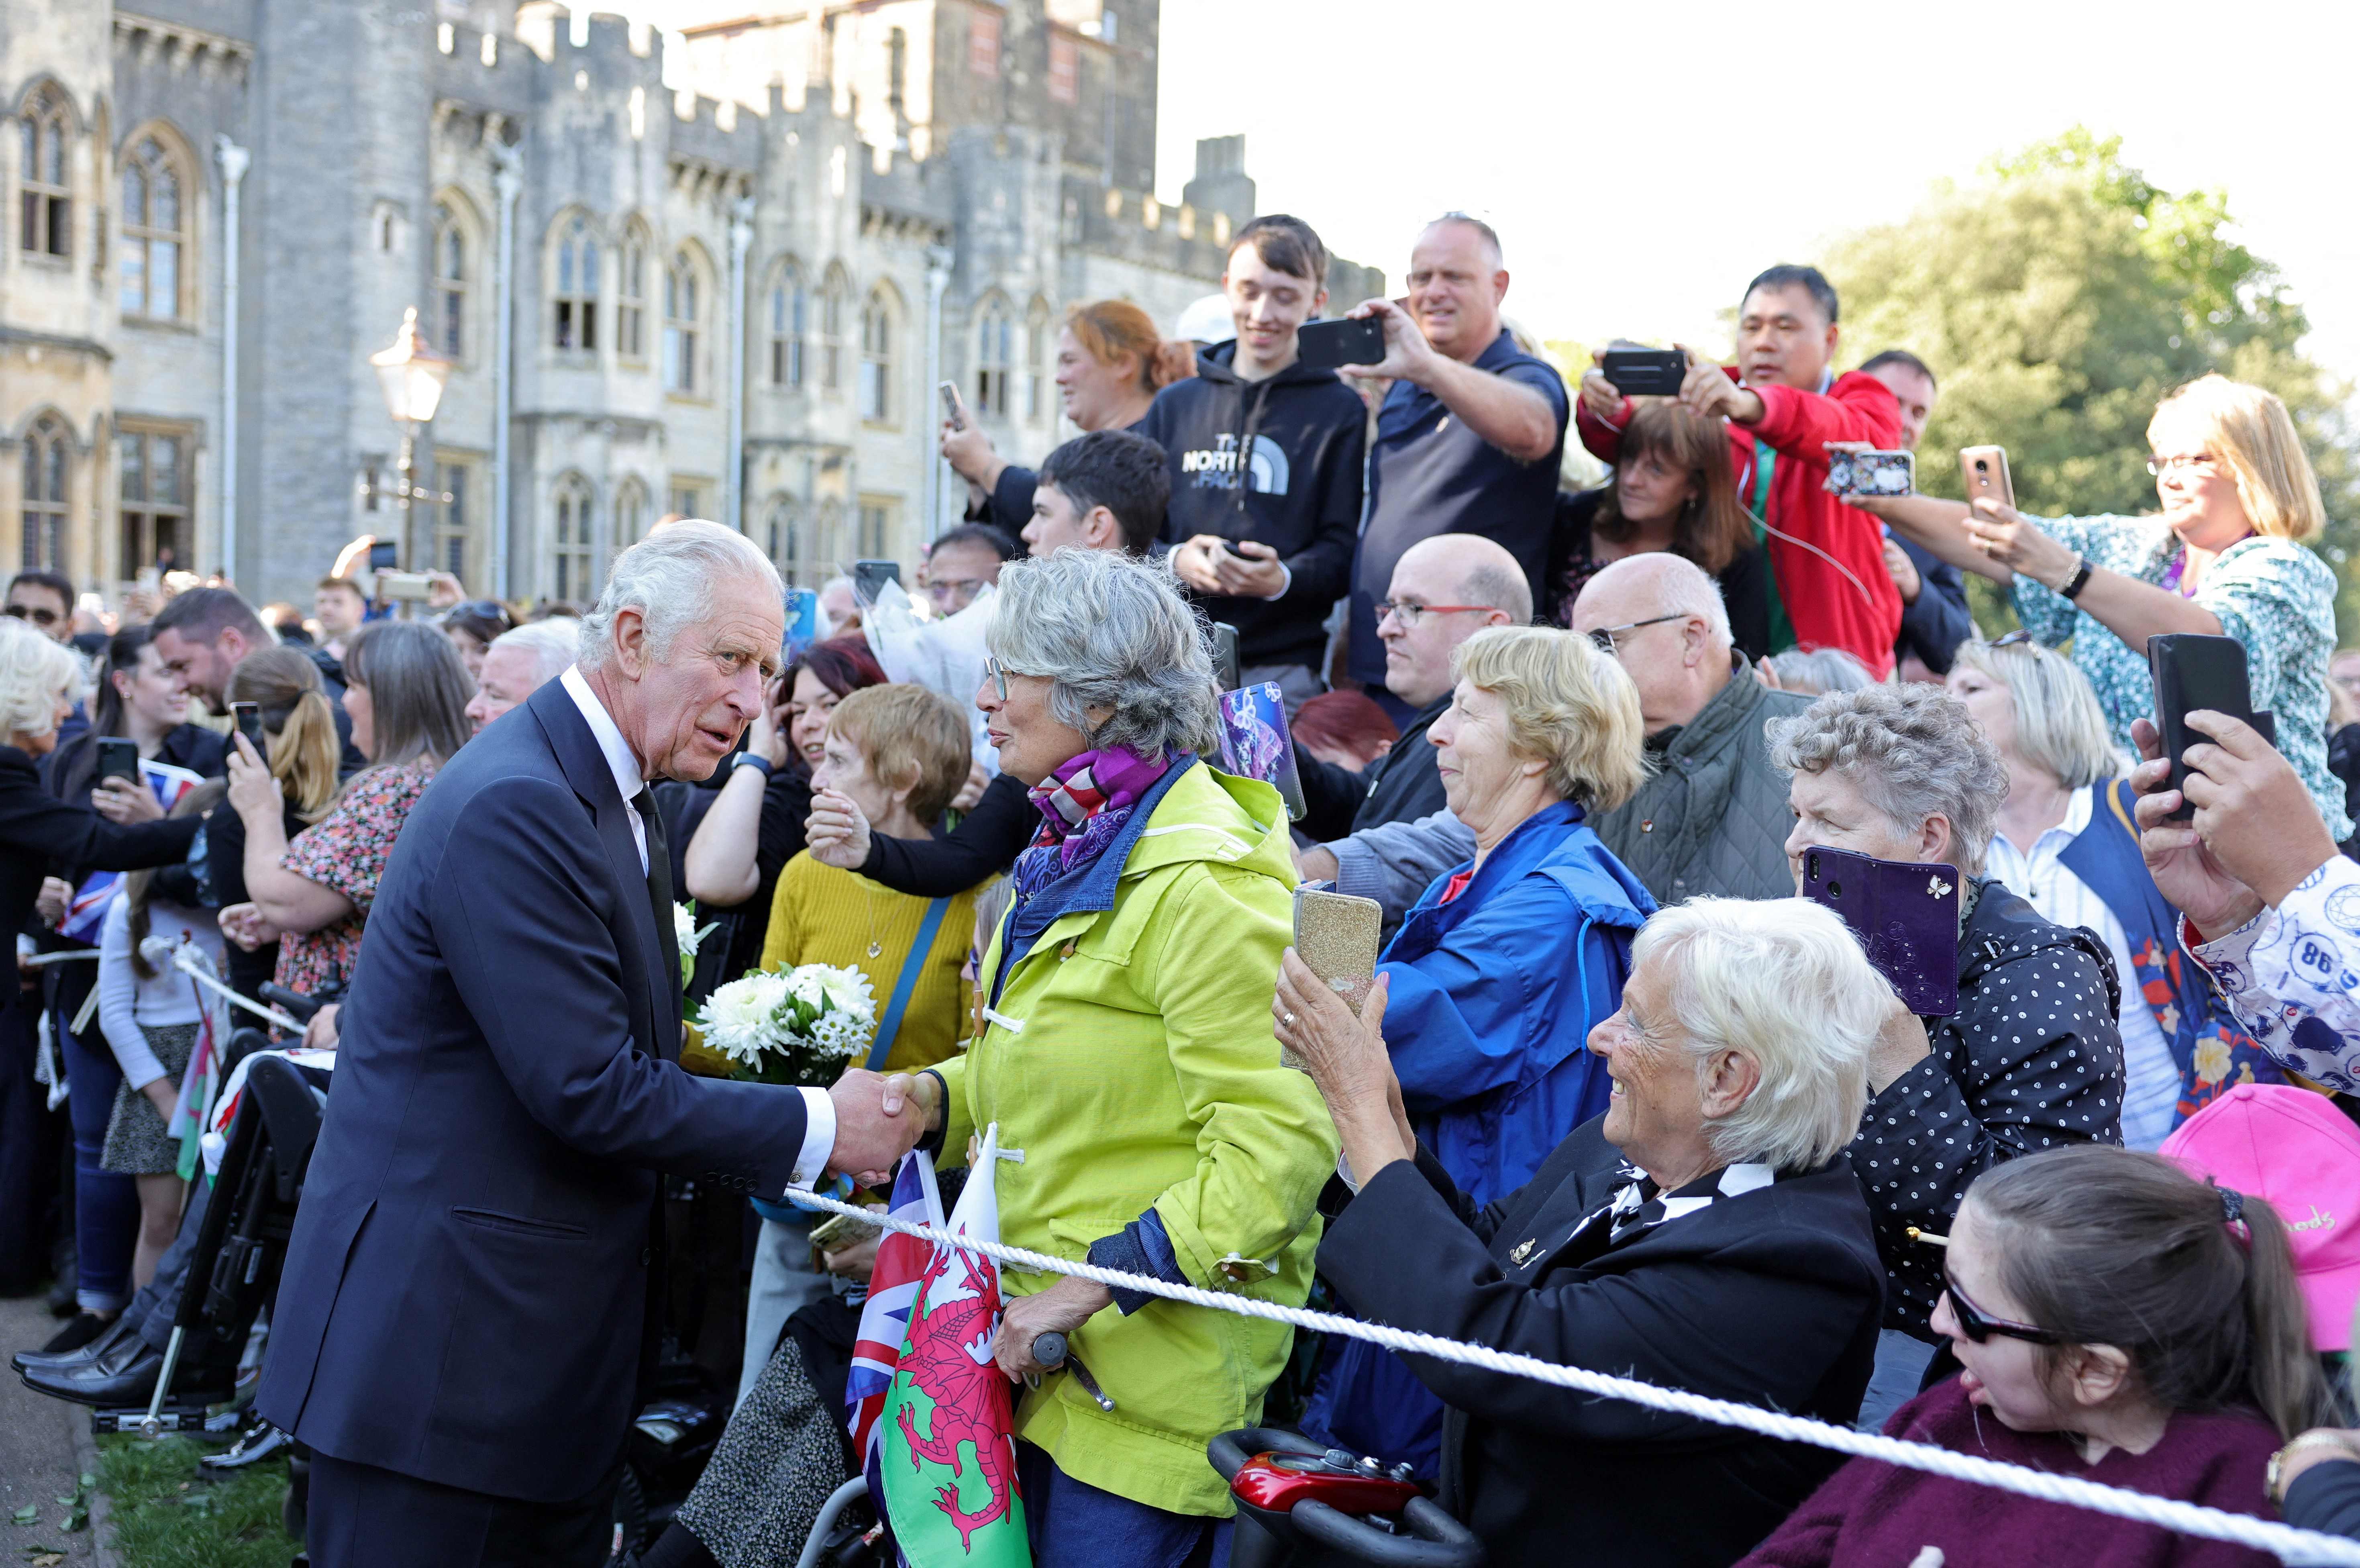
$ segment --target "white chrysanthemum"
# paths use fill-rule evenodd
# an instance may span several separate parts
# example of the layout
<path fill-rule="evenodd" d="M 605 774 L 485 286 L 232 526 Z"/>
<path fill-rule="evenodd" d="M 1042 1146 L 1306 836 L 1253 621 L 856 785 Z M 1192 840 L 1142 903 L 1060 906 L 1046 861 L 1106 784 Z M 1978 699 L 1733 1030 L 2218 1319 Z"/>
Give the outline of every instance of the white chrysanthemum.
<path fill-rule="evenodd" d="M 874 1004 L 871 985 L 865 973 L 855 967 L 811 966 L 817 970 L 819 985 L 827 1001 L 835 1009 L 852 1015 L 864 1022 L 874 1022 Z"/>
<path fill-rule="evenodd" d="M 764 1051 L 777 1049 L 781 1041 L 775 1016 L 785 997 L 784 976 L 757 973 L 717 986 L 706 1003 L 700 1023 L 706 1044 L 735 1062 L 754 1066 Z"/>
<path fill-rule="evenodd" d="M 719 922 L 709 922 L 701 928 L 697 926 L 694 913 L 687 904 L 674 904 L 675 933 L 679 954 L 683 959 L 694 959 L 704 938 L 718 928 Z"/>
<path fill-rule="evenodd" d="M 821 977 L 825 965 L 809 964 L 796 967 L 779 975 L 787 996 L 816 1011 L 824 1007 L 825 996 Z"/>
<path fill-rule="evenodd" d="M 849 1012 L 832 1010 L 816 1018 L 808 1029 L 814 1048 L 825 1053 L 838 1058 L 847 1059 L 855 1055 L 867 1042 L 869 1032 L 867 1025 Z"/>

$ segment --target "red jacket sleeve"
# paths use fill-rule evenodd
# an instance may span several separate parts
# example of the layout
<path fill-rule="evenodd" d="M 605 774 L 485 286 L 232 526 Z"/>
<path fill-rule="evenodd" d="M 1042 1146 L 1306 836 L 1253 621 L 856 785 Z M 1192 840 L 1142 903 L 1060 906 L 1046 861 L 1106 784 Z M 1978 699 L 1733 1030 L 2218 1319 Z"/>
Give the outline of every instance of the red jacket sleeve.
<path fill-rule="evenodd" d="M 1576 430 L 1585 449 L 1602 462 L 1612 464 L 1616 461 L 1622 434 L 1633 414 L 1634 407 L 1627 397 L 1623 399 L 1616 414 L 1611 421 L 1600 419 L 1593 415 L 1577 394 L 1573 399 Z"/>
<path fill-rule="evenodd" d="M 1891 391 L 1875 378 L 1854 370 L 1837 378 L 1825 396 L 1777 385 L 1753 388 L 1765 403 L 1765 414 L 1751 429 L 1783 458 L 1823 471 L 1829 466 L 1826 441 L 1863 441 L 1881 449 L 1896 449 L 1902 440 L 1897 402 Z"/>

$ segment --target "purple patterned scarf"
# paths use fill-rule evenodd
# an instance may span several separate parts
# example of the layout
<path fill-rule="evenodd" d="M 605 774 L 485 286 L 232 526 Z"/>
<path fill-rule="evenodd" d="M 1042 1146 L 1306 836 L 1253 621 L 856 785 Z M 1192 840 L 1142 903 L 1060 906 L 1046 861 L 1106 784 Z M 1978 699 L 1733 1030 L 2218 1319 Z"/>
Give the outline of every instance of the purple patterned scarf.
<path fill-rule="evenodd" d="M 1054 879 L 1098 856 L 1120 833 L 1138 802 L 1171 768 L 1168 760 L 1148 761 L 1124 746 L 1115 746 L 1083 752 L 1064 763 L 1028 793 L 1043 815 L 1043 824 L 1032 845 L 1019 855 L 1014 875 L 1020 896 L 1029 897 Z"/>

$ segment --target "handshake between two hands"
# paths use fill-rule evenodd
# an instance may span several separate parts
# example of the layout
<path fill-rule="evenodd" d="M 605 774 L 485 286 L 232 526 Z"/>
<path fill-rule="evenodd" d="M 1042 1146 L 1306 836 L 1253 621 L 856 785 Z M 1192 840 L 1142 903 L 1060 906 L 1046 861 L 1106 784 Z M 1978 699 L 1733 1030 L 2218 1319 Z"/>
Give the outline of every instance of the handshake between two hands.
<path fill-rule="evenodd" d="M 878 1185 L 890 1180 L 892 1170 L 928 1131 L 942 1125 L 941 1079 L 929 1074 L 880 1074 L 863 1068 L 849 1069 L 827 1092 L 836 1118 L 836 1140 L 826 1166 L 829 1174 L 848 1174 L 864 1185 Z"/>

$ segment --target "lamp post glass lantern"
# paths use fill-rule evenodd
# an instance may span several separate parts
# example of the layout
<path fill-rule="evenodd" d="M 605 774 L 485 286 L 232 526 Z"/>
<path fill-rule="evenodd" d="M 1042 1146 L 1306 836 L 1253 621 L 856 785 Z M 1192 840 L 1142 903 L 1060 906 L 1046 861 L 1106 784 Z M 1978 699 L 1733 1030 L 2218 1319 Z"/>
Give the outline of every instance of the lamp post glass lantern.
<path fill-rule="evenodd" d="M 392 343 L 370 358 L 389 413 L 401 432 L 398 462 L 399 484 L 394 495 L 401 512 L 400 536 L 404 563 L 420 559 L 412 531 L 412 501 L 449 504 L 449 495 L 419 489 L 414 485 L 415 434 L 418 426 L 432 423 L 454 363 L 433 351 L 419 328 L 416 307 L 409 308 Z"/>

